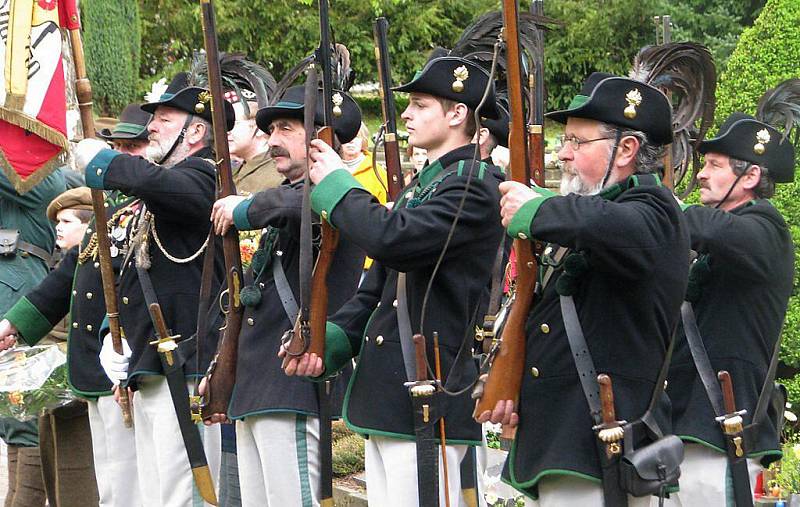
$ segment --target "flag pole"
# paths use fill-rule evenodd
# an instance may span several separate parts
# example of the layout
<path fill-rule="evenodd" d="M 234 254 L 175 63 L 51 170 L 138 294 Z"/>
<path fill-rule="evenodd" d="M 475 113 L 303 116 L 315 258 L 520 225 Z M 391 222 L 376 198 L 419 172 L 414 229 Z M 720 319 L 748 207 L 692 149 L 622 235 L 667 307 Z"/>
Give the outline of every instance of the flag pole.
<path fill-rule="evenodd" d="M 115 280 L 110 252 L 110 243 L 107 227 L 108 220 L 105 205 L 105 197 L 102 189 L 91 189 L 92 203 L 95 219 L 95 225 L 104 298 L 113 347 L 117 354 L 123 354 Z M 77 8 L 73 0 L 66 5 L 67 24 L 72 50 L 76 75 L 76 94 L 78 102 L 84 138 L 95 137 L 91 83 L 87 76 Z M 132 421 L 128 391 L 120 385 L 118 389 L 120 406 L 122 411 L 125 427 L 132 427 Z"/>

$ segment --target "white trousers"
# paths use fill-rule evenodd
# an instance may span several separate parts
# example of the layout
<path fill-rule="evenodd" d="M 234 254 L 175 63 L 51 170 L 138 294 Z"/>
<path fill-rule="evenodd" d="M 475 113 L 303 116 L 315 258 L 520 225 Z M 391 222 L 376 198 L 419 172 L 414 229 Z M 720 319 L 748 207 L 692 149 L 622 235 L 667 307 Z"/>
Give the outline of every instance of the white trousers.
<path fill-rule="evenodd" d="M 191 507 L 209 505 L 203 502 L 194 486 L 194 481 L 175 412 L 165 377 L 158 375 L 138 377 L 139 390 L 134 393 L 133 402 L 134 422 L 138 472 L 141 498 L 145 507 Z M 221 438 L 219 425 L 207 427 L 198 424 L 215 489 L 218 483 L 221 454 Z"/>
<path fill-rule="evenodd" d="M 538 483 L 539 499 L 535 500 L 525 497 L 525 507 L 558 507 L 571 506 L 604 507 L 603 492 L 601 484 L 585 479 L 568 475 L 552 475 L 543 477 Z M 628 495 L 628 507 L 649 507 L 652 497 L 645 497 L 639 498 Z"/>
<path fill-rule="evenodd" d="M 664 505 L 672 507 L 687 507 L 691 506 L 708 507 L 725 507 L 733 504 L 733 491 L 728 468 L 727 456 L 700 444 L 686 443 L 685 448 L 684 460 L 681 466 L 681 475 L 679 481 L 680 491 L 671 495 Z M 747 463 L 750 480 L 751 492 L 755 484 L 757 475 L 761 472 L 762 468 L 758 460 L 747 459 Z"/>
<path fill-rule="evenodd" d="M 236 421 L 236 439 L 242 507 L 313 507 L 319 505 L 320 493 L 319 436 L 319 418 L 291 413 L 276 413 L 272 414 L 251 416 Z"/>
<path fill-rule="evenodd" d="M 141 507 L 136 466 L 136 449 L 133 428 L 125 428 L 120 407 L 111 396 L 104 396 L 94 400 L 87 400 L 95 474 L 99 496 L 99 506 L 104 507 Z"/>
<path fill-rule="evenodd" d="M 416 446 L 414 442 L 392 438 L 371 435 L 366 441 L 365 452 L 365 461 L 368 502 L 370 506 L 393 507 L 410 507 L 418 505 L 418 495 Z M 446 449 L 447 461 L 448 488 L 450 495 L 450 507 L 458 507 L 460 500 L 461 485 L 460 476 L 460 464 L 466 452 L 467 445 L 448 445 Z M 446 506 L 445 497 L 443 464 L 441 454 L 437 445 L 439 457 L 439 497 L 441 506 Z"/>

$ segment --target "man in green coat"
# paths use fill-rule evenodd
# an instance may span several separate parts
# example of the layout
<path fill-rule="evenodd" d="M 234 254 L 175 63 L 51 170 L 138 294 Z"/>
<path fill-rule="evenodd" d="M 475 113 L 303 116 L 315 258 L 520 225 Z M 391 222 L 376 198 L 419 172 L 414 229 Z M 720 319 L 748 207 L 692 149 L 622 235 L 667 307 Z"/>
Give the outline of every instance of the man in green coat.
<path fill-rule="evenodd" d="M 0 246 L 0 315 L 4 314 L 20 297 L 34 287 L 48 274 L 50 257 L 55 245 L 55 230 L 46 215 L 47 204 L 66 189 L 64 174 L 59 170 L 46 178 L 27 193 L 19 194 L 4 174 L 0 173 L 0 243 L 9 244 L 16 238 L 16 248 Z M 0 419 L 0 436 L 8 445 L 9 490 L 5 502 L 5 507 L 45 506 L 45 494 L 41 473 L 36 420 L 22 422 L 12 418 Z"/>

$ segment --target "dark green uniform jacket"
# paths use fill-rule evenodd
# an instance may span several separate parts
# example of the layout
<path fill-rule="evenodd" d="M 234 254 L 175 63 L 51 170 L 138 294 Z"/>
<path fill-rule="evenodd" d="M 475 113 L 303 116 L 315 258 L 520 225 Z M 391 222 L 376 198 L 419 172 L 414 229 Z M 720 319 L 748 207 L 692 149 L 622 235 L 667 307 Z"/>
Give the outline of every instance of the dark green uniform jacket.
<path fill-rule="evenodd" d="M 285 312 L 272 275 L 272 263 L 280 261 L 295 299 L 299 306 L 299 257 L 303 183 L 286 184 L 257 193 L 237 207 L 234 214 L 236 228 L 240 230 L 268 228 L 262 239 L 256 259 L 269 258 L 268 263 L 256 260 L 245 275 L 248 285 L 253 283 L 253 266 L 260 268 L 261 274 L 252 286 L 261 294 L 257 305 L 245 307 L 244 322 L 240 336 L 235 388 L 228 413 L 230 418 L 241 418 L 251 415 L 278 412 L 293 412 L 316 416 L 319 410 L 315 384 L 305 379 L 287 376 L 281 368 L 282 360 L 277 355 L 283 333 L 294 325 Z M 355 293 L 363 264 L 364 255 L 352 241 L 342 238 L 338 246 L 328 278 L 328 313 L 335 311 Z M 344 378 L 336 379 L 333 401 L 333 414 L 339 414 L 345 387 L 350 376 L 346 374 Z"/>
<path fill-rule="evenodd" d="M 359 355 L 358 365 L 348 388 L 343 415 L 348 425 L 357 432 L 413 439 L 413 415 L 400 343 L 396 305 L 398 271 L 406 272 L 409 313 L 413 331 L 419 331 L 423 299 L 435 266 L 457 214 L 458 220 L 444 259 L 432 284 L 422 330 L 427 338 L 428 361 L 434 365 L 432 332 L 439 332 L 443 380 L 451 392 L 473 383 L 478 371 L 469 351 L 462 355 L 460 364 L 453 364 L 463 343 L 472 344 L 473 319 L 483 292 L 489 281 L 491 269 L 501 236 L 498 184 L 504 178 L 498 168 L 472 159 L 475 145 L 468 145 L 449 152 L 423 169 L 404 192 L 401 202 L 391 212 L 381 205 L 344 170 L 334 172 L 317 186 L 311 196 L 314 209 L 341 230 L 342 235 L 363 248 L 375 261 L 355 297 L 329 320 L 325 365 L 328 372 L 335 371 L 351 357 Z M 447 440 L 454 443 L 478 443 L 482 437 L 480 427 L 471 416 L 474 405 L 468 388 L 461 396 L 447 399 L 445 411 Z M 465 195 L 463 210 L 458 212 L 459 205 Z"/>
<path fill-rule="evenodd" d="M 692 247 L 700 256 L 697 263 L 706 263 L 710 271 L 698 285 L 699 292 L 693 303 L 699 329 L 714 371 L 727 370 L 731 374 L 737 407 L 749 411 L 744 417 L 745 424 L 749 424 L 764 382 L 774 345 L 779 336 L 792 288 L 794 255 L 791 235 L 785 221 L 768 200 L 756 200 L 729 212 L 698 206 L 687 207 L 685 214 L 690 228 Z M 703 443 L 722 452 L 725 446 L 721 430 L 692 360 L 690 351 L 681 327 L 669 377 L 669 394 L 673 402 L 674 432 L 685 440 Z M 764 455 L 764 465 L 780 457 L 778 434 L 773 423 L 764 421 L 755 442 L 745 442 L 748 455 L 752 457 Z M 692 273 L 704 267 L 695 266 Z"/>
<path fill-rule="evenodd" d="M 53 224 L 46 218 L 46 208 L 52 200 L 65 190 L 65 178 L 62 170 L 58 170 L 46 178 L 27 193 L 20 195 L 0 170 L 0 229 L 11 229 L 20 231 L 19 239 L 37 246 L 51 253 L 55 245 L 55 234 Z M 18 250 L 15 256 L 0 256 L 0 315 L 4 315 L 21 297 L 47 275 L 48 267 L 43 260 Z M 0 435 L 6 443 L 20 445 L 33 446 L 38 445 L 38 441 L 35 423 L 24 423 L 11 419 L 1 419 L 0 424 Z"/>
<path fill-rule="evenodd" d="M 573 284 L 573 295 L 578 315 L 597 373 L 607 373 L 613 382 L 617 418 L 631 422 L 642 416 L 650 400 L 669 340 L 677 323 L 680 305 L 687 286 L 689 239 L 683 215 L 670 191 L 662 187 L 655 176 L 634 175 L 623 183 L 611 186 L 598 196 L 556 196 L 550 192 L 525 204 L 516 214 L 509 226 L 508 235 L 517 238 L 534 238 L 558 244 L 584 254 L 589 267 Z M 504 479 L 529 496 L 537 497 L 536 483 L 547 474 L 566 474 L 599 481 L 601 474 L 593 423 L 568 342 L 560 306 L 560 295 L 556 292 L 557 280 L 564 273 L 555 273 L 536 301 L 527 321 L 526 359 L 518 409 L 519 425 L 515 440 L 504 470 Z M 669 404 L 666 395 L 656 416 L 664 433 L 670 433 Z"/>
<path fill-rule="evenodd" d="M 153 215 L 157 235 L 149 234 L 149 250 L 151 262 L 149 273 L 167 325 L 172 333 L 187 338 L 195 335 L 203 253 L 188 262 L 177 262 L 169 259 L 187 259 L 197 253 L 208 237 L 210 226 L 209 217 L 215 197 L 215 168 L 206 158 L 212 158 L 211 151 L 205 148 L 168 169 L 149 162 L 142 158 L 121 154 L 113 150 L 102 150 L 86 167 L 87 186 L 92 188 L 117 189 L 130 196 L 139 198 Z M 124 264 L 119 278 L 120 322 L 132 352 L 129 369 L 129 382 L 141 374 L 162 374 L 163 370 L 155 347 L 149 344 L 156 336 L 139 281 L 134 254 Z M 210 331 L 201 344 L 202 356 L 198 362 L 196 358 L 196 344 L 193 339 L 181 345 L 180 349 L 186 375 L 203 374 L 216 347 L 217 334 Z M 216 295 L 224 270 L 220 246 L 217 251 L 214 282 L 211 293 Z"/>
<path fill-rule="evenodd" d="M 30 345 L 38 343 L 56 325 L 69 314 L 67 346 L 68 350 L 68 381 L 74 393 L 86 397 L 95 397 L 111 394 L 111 383 L 100 366 L 99 355 L 102 342 L 98 334 L 106 314 L 99 260 L 96 255 L 80 260 L 78 246 L 68 251 L 55 269 L 34 289 L 18 301 L 6 316 L 18 330 L 23 340 Z M 127 238 L 123 225 L 130 225 L 131 213 L 108 208 L 109 218 L 114 218 L 109 237 L 113 246 L 111 250 L 114 273 L 118 274 L 123 257 Z M 94 232 L 96 225 L 94 220 L 87 229 L 81 249 L 92 248 L 96 241 Z"/>

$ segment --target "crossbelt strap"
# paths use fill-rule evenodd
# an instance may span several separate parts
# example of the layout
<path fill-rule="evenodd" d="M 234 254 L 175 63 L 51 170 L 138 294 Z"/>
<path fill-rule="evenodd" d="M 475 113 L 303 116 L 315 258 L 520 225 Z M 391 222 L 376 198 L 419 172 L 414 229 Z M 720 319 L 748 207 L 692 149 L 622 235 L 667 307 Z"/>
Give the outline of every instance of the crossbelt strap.
<path fill-rule="evenodd" d="M 17 244 L 17 248 L 22 251 L 30 254 L 35 256 L 44 261 L 45 261 L 49 266 L 52 260 L 52 255 L 42 248 L 27 242 L 18 239 Z"/>
<path fill-rule="evenodd" d="M 295 298 L 281 262 L 281 256 L 277 256 L 272 261 L 272 271 L 274 283 L 282 305 L 290 323 L 294 323 L 299 313 L 299 307 Z"/>

